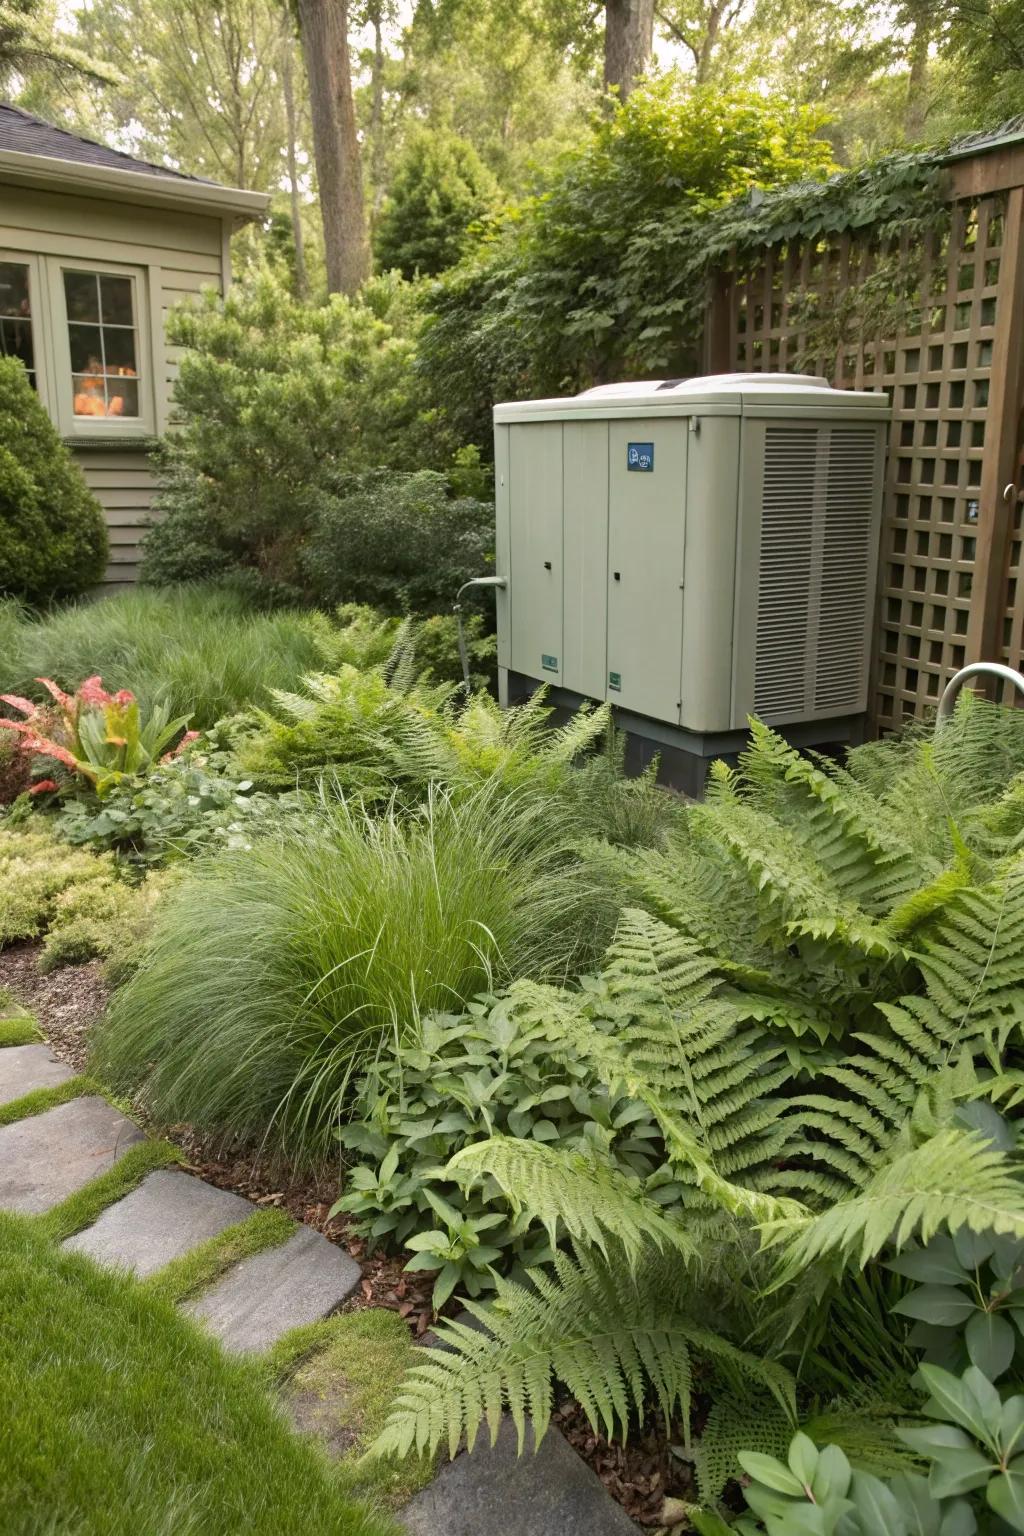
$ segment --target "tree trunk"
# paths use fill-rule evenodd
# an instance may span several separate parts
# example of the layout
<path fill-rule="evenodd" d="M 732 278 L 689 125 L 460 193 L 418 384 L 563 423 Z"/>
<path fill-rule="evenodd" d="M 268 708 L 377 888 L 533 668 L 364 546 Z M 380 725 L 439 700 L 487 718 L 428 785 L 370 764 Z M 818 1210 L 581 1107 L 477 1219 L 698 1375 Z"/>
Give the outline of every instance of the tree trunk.
<path fill-rule="evenodd" d="M 328 291 L 353 294 L 369 274 L 359 141 L 356 129 L 348 38 L 348 0 L 298 0 L 302 44 L 309 84 L 313 139 L 324 233 Z"/>
<path fill-rule="evenodd" d="M 703 35 L 695 63 L 695 84 L 700 85 L 706 84 L 710 75 L 716 49 L 719 42 L 723 14 L 725 7 L 725 0 L 712 0 Z"/>
<path fill-rule="evenodd" d="M 625 100 L 640 76 L 644 74 L 650 62 L 653 46 L 654 0 L 605 0 L 605 19 L 604 83 L 606 91 L 616 87 L 620 100 Z"/>
<path fill-rule="evenodd" d="M 371 146 L 372 206 L 374 217 L 379 213 L 384 197 L 384 150 L 383 103 L 384 91 L 383 0 L 377 0 L 372 8 L 370 17 L 374 39 L 371 81 L 371 108 L 369 133 Z"/>
<path fill-rule="evenodd" d="M 904 129 L 907 140 L 913 144 L 923 137 L 927 112 L 927 86 L 929 50 L 932 28 L 932 16 L 927 8 L 919 7 L 915 18 L 909 52 L 910 69 L 904 118 Z"/>
<path fill-rule="evenodd" d="M 308 283 L 305 260 L 304 243 L 298 182 L 297 153 L 297 118 L 295 102 L 292 52 L 293 42 L 290 30 L 287 26 L 282 42 L 281 65 L 281 80 L 286 114 L 287 132 L 287 158 L 290 192 L 291 216 L 295 254 L 295 285 L 297 297 L 304 300 L 308 294 Z"/>

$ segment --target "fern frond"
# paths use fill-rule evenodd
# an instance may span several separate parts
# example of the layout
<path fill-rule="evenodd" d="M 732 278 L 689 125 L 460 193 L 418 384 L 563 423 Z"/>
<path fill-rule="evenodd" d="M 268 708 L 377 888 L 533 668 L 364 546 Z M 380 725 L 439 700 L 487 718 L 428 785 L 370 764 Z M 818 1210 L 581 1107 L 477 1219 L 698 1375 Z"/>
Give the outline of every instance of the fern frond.
<path fill-rule="evenodd" d="M 470 1311 L 485 1325 L 486 1333 L 458 1323 L 440 1323 L 436 1331 L 448 1349 L 416 1351 L 421 1359 L 409 1370 L 385 1428 L 371 1449 L 375 1456 L 403 1455 L 412 1449 L 426 1451 L 445 1441 L 453 1457 L 464 1436 L 470 1449 L 485 1421 L 494 1444 L 503 1410 L 512 1414 L 522 1450 L 528 1418 L 538 1444 L 549 1424 L 555 1381 L 563 1381 L 582 1406 L 593 1429 L 627 1439 L 632 1416 L 643 1419 L 650 1387 L 663 1418 L 689 1417 L 693 1355 L 714 1362 L 771 1395 L 786 1415 L 794 1415 L 794 1387 L 789 1373 L 777 1363 L 748 1354 L 691 1319 L 689 1295 L 676 1257 L 653 1255 L 631 1272 L 614 1253 L 607 1259 L 591 1250 L 576 1257 L 559 1252 L 551 1275 L 531 1271 L 529 1287 L 500 1279 L 497 1302 L 490 1308 L 470 1302 Z"/>
<path fill-rule="evenodd" d="M 863 1267 L 890 1243 L 898 1250 L 917 1233 L 924 1244 L 944 1225 L 952 1232 L 965 1228 L 976 1233 L 988 1230 L 1024 1238 L 1024 1183 L 1006 1156 L 976 1134 L 950 1129 L 899 1155 L 874 1173 L 859 1193 L 816 1216 L 793 1221 L 762 1224 L 766 1245 L 786 1244 L 782 1275 L 791 1277 L 824 1257 L 836 1257 L 843 1263 L 853 1260 Z"/>
<path fill-rule="evenodd" d="M 449 1161 L 445 1175 L 467 1185 L 488 1176 L 494 1180 L 517 1215 L 525 1210 L 545 1226 L 553 1245 L 558 1241 L 560 1224 L 574 1241 L 593 1245 L 606 1255 L 606 1236 L 616 1240 L 631 1267 L 651 1244 L 674 1249 L 692 1261 L 698 1256 L 690 1238 L 678 1224 L 669 1220 L 662 1209 L 644 1195 L 639 1181 L 626 1176 L 595 1148 L 569 1149 L 506 1136 L 497 1136 L 466 1146 Z"/>

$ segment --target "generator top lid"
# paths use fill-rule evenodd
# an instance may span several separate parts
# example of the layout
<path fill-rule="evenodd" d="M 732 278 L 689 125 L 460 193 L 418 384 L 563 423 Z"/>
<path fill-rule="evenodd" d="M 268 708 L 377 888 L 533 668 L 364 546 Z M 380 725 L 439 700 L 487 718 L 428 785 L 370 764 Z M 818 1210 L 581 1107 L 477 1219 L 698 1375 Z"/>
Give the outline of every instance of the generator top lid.
<path fill-rule="evenodd" d="M 760 372 L 716 374 L 682 380 L 624 382 L 594 387 L 571 397 L 500 403 L 494 407 L 494 423 L 547 419 L 641 415 L 691 415 L 698 411 L 728 414 L 808 415 L 833 412 L 854 415 L 861 419 L 877 419 L 889 416 L 889 398 L 885 393 L 836 389 L 823 377 L 816 375 Z"/>

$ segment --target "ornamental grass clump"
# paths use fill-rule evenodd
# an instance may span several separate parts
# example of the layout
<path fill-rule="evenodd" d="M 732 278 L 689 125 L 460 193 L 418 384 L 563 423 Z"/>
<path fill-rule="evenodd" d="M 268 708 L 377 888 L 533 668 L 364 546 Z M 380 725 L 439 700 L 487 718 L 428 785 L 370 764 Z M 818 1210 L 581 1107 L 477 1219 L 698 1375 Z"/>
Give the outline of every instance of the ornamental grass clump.
<path fill-rule="evenodd" d="M 256 613 L 239 594 L 225 588 L 185 586 L 162 590 L 140 589 L 66 607 L 34 622 L 17 625 L 0 609 L 0 642 L 10 633 L 12 645 L 0 647 L 0 691 L 43 697 L 35 678 L 49 677 L 68 691 L 98 672 L 111 692 L 129 688 L 146 714 L 160 703 L 173 715 L 189 715 L 194 728 L 206 730 L 223 717 L 267 696 L 268 688 L 294 688 L 300 677 L 320 663 L 318 640 L 325 627 L 303 612 Z"/>
<path fill-rule="evenodd" d="M 421 1016 L 432 1010 L 458 1010 L 482 988 L 515 975 L 562 980 L 589 962 L 615 926 L 616 890 L 588 869 L 552 826 L 543 801 L 505 796 L 489 786 L 457 799 L 434 788 L 421 809 L 403 818 L 394 807 L 375 819 L 345 802 L 331 804 L 245 849 L 199 863 L 162 907 L 144 963 L 115 1000 L 97 1040 L 96 1067 L 110 1082 L 139 1094 L 152 1114 L 165 1121 L 187 1120 L 206 1130 L 264 1141 L 295 1156 L 314 1158 L 337 1148 L 336 1132 L 354 1075 L 381 1053 L 417 1036 Z"/>

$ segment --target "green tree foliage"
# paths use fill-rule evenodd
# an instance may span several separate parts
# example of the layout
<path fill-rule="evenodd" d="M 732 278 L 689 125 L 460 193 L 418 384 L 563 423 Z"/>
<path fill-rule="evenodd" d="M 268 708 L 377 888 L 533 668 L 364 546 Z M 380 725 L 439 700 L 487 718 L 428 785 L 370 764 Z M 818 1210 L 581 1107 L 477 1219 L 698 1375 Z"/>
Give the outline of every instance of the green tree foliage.
<path fill-rule="evenodd" d="M 416 5 L 411 23 L 402 36 L 402 57 L 391 62 L 390 136 L 400 148 L 405 123 L 428 121 L 432 130 L 451 131 L 471 142 L 506 194 L 522 195 L 533 180 L 535 166 L 547 163 L 555 153 L 576 143 L 594 98 L 594 70 L 599 57 L 600 32 L 593 24 L 592 7 L 579 0 L 434 0 Z"/>
<path fill-rule="evenodd" d="M 111 82 L 115 77 L 110 68 L 56 32 L 52 7 L 47 0 L 5 0 L 0 5 L 0 88 L 6 89 L 10 81 L 41 72 L 63 83 L 84 77 L 94 84 Z"/>
<path fill-rule="evenodd" d="M 342 601 L 365 603 L 393 612 L 411 611 L 419 615 L 450 610 L 459 587 L 472 576 L 484 573 L 493 560 L 494 514 L 493 503 L 449 495 L 446 477 L 429 469 L 403 475 L 380 469 L 364 475 L 344 477 L 322 497 L 309 539 L 302 552 L 302 566 L 310 591 L 320 603 L 330 606 Z"/>
<path fill-rule="evenodd" d="M 397 470 L 437 464 L 447 445 L 422 410 L 412 367 L 417 320 L 410 290 L 396 279 L 377 279 L 354 301 L 335 295 L 326 305 L 300 304 L 267 274 L 246 291 L 235 290 L 225 301 L 209 294 L 201 307 L 178 310 L 169 321 L 170 339 L 187 349 L 174 393 L 179 429 L 167 438 L 161 461 L 163 519 L 147 538 L 144 569 L 147 580 L 187 580 L 240 568 L 262 586 L 297 594 L 302 585 L 300 550 L 339 474 L 386 464 Z"/>
<path fill-rule="evenodd" d="M 489 437 L 489 404 L 496 399 L 562 392 L 611 378 L 692 370 L 696 322 L 693 265 L 701 250 L 700 215 L 745 191 L 823 175 L 831 163 L 830 146 L 818 136 L 822 113 L 742 91 L 727 96 L 708 88 L 693 91 L 674 75 L 635 92 L 609 116 L 596 120 L 582 149 L 563 156 L 540 194 L 509 215 L 496 239 L 446 277 L 431 293 L 421 355 L 431 390 L 446 405 L 463 436 L 482 442 Z"/>
<path fill-rule="evenodd" d="M 375 229 L 374 248 L 377 265 L 382 271 L 399 270 L 407 280 L 419 275 L 433 276 L 456 264 L 469 247 L 471 226 L 495 206 L 497 184 L 469 141 L 444 133 L 421 130 L 408 141 L 393 174 L 388 196 Z"/>
<path fill-rule="evenodd" d="M 968 123 L 994 122 L 1019 115 L 1024 97 L 1024 10 L 1017 0 L 947 0 L 946 15 L 948 19 L 948 53 L 954 70 L 958 94 Z"/>
<path fill-rule="evenodd" d="M 281 8 L 248 0 L 191 0 L 185 4 L 169 4 L 164 0 L 104 0 L 76 10 L 77 28 L 84 44 L 116 66 L 120 82 L 101 97 L 100 110 L 114 132 L 130 124 L 142 127 L 140 152 L 151 159 L 168 161 L 191 173 L 236 186 L 270 191 L 282 175 L 286 129 L 280 79 L 280 58 L 287 41 Z"/>
<path fill-rule="evenodd" d="M 17 359 L 0 358 L 0 592 L 35 604 L 83 592 L 101 579 L 107 558 L 107 535 L 102 509 L 90 492 Z"/>

